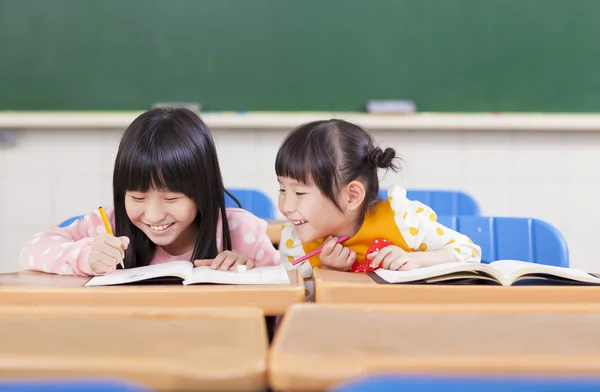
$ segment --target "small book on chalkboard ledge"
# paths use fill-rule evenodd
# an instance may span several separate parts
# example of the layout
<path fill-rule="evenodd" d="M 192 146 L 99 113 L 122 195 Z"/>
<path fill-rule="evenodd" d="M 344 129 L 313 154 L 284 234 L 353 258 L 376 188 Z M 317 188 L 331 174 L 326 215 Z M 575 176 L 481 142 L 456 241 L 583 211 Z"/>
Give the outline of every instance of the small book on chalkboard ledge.
<path fill-rule="evenodd" d="M 395 271 L 379 269 L 368 273 L 377 283 L 410 284 L 448 284 L 480 281 L 505 286 L 519 285 L 523 284 L 530 285 L 600 285 L 600 278 L 578 269 L 553 266 L 514 260 L 499 260 L 488 264 L 472 263 L 448 263 L 407 271 Z"/>
<path fill-rule="evenodd" d="M 197 113 L 200 113 L 201 109 L 202 108 L 200 103 L 194 102 L 157 102 L 159 103 L 154 103 L 151 108 L 151 109 L 163 107 L 164 108 L 177 108 L 181 107 L 186 108 Z"/>
<path fill-rule="evenodd" d="M 414 102 L 409 100 L 372 100 L 367 102 L 366 107 L 367 112 L 373 114 L 411 114 L 416 112 L 416 106 Z"/>

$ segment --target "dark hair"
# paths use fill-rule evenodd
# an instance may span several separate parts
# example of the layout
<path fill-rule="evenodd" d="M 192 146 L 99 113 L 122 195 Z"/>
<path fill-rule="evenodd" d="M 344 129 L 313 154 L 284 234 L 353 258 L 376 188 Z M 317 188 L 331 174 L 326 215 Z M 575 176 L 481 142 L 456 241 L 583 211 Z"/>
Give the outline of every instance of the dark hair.
<path fill-rule="evenodd" d="M 219 215 L 221 216 L 223 249 L 231 251 L 231 240 L 225 208 L 225 192 L 215 146 L 210 131 L 197 114 L 185 108 L 168 108 L 163 107 L 150 110 L 137 117 L 126 130 L 120 142 L 115 162 L 113 177 L 113 194 L 115 213 L 115 235 L 129 237 L 131 241 L 125 255 L 125 267 L 130 268 L 148 265 L 155 254 L 156 246 L 146 235 L 129 220 L 125 206 L 125 191 L 134 191 L 147 192 L 150 188 L 165 189 L 184 194 L 194 202 L 197 208 L 197 214 L 193 224 L 198 230 L 191 261 L 198 259 L 210 259 L 217 256 L 216 234 Z"/>
<path fill-rule="evenodd" d="M 288 177 L 305 184 L 311 179 L 324 196 L 331 200 L 337 208 L 341 210 L 337 197 L 340 190 L 350 182 L 356 180 L 361 181 L 365 188 L 365 201 L 360 212 L 359 218 L 362 223 L 367 210 L 378 200 L 379 184 L 377 173 L 378 168 L 391 169 L 397 172 L 398 168 L 395 163 L 396 155 L 394 149 L 390 148 L 383 150 L 375 145 L 373 138 L 369 133 L 357 125 L 337 119 L 312 122 L 299 126 L 286 136 L 276 156 L 275 167 L 277 176 Z"/>

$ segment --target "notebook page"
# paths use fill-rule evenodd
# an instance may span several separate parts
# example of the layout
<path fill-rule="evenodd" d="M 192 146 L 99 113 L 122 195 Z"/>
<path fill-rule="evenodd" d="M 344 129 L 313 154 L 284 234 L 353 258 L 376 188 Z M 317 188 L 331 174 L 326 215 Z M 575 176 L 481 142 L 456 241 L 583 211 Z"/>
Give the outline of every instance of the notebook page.
<path fill-rule="evenodd" d="M 545 265 L 529 262 L 514 260 L 499 260 L 491 263 L 490 266 L 504 274 L 506 276 L 514 280 L 516 276 L 531 273 L 536 274 L 552 274 L 560 277 L 569 278 L 584 282 L 593 283 L 600 283 L 600 279 L 593 276 L 580 269 L 560 267 L 556 266 Z"/>
<path fill-rule="evenodd" d="M 404 283 L 417 281 L 442 276 L 452 273 L 474 271 L 483 271 L 492 272 L 486 265 L 484 265 L 477 263 L 445 263 L 407 271 L 393 271 L 381 268 L 373 272 L 383 279 L 391 283 Z"/>
<path fill-rule="evenodd" d="M 175 261 L 166 263 L 152 265 L 141 267 L 115 270 L 114 272 L 106 275 L 93 277 L 85 286 L 96 286 L 111 285 L 136 282 L 159 277 L 167 277 L 174 276 L 184 279 L 190 275 L 193 267 L 192 263 L 188 261 Z"/>
<path fill-rule="evenodd" d="M 291 283 L 285 268 L 282 264 L 276 266 L 256 267 L 243 272 L 214 270 L 209 267 L 198 267 L 194 268 L 191 278 L 183 283 L 185 284 L 202 283 L 237 284 L 242 285 L 286 284 Z"/>

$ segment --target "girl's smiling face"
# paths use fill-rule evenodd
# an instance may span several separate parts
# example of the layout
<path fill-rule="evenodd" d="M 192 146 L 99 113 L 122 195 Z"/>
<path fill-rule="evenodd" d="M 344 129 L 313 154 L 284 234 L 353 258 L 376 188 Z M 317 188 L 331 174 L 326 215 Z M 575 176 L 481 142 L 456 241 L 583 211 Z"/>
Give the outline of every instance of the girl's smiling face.
<path fill-rule="evenodd" d="M 142 231 L 155 244 L 161 247 L 171 255 L 178 255 L 186 253 L 193 249 L 197 233 L 193 223 L 197 215 L 197 206 L 190 198 L 181 193 L 171 192 L 167 190 L 157 190 L 152 188 L 146 192 L 134 191 L 127 191 L 125 195 L 125 206 L 127 214 L 132 223 Z"/>

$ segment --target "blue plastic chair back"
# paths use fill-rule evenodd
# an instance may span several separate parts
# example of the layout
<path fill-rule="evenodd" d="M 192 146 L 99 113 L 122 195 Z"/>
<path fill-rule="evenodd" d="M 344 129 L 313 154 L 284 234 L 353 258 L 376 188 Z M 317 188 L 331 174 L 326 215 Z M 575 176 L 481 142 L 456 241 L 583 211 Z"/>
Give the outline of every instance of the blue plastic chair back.
<path fill-rule="evenodd" d="M 407 198 L 411 200 L 416 200 L 432 208 L 438 216 L 443 215 L 480 215 L 480 210 L 478 203 L 469 195 L 460 191 L 436 190 L 413 190 L 407 189 Z M 387 189 L 383 189 L 379 191 L 379 198 L 383 200 L 387 200 Z"/>
<path fill-rule="evenodd" d="M 569 267 L 569 260 L 568 249 L 566 241 L 560 232 L 547 222 L 538 219 L 515 217 L 450 216 L 438 216 L 438 222 L 463 234 L 467 235 L 471 240 L 482 248 L 482 262 L 488 263 L 496 260 L 509 259 L 533 262 L 541 264 L 565 267 Z"/>
<path fill-rule="evenodd" d="M 125 382 L 108 380 L 92 380 L 78 379 L 66 380 L 49 379 L 47 380 L 8 380 L 0 381 L 0 391 L 7 392 L 103 392 L 151 392 L 146 388 L 129 382 Z"/>
<path fill-rule="evenodd" d="M 227 189 L 240 203 L 242 208 L 250 212 L 260 218 L 267 220 L 273 220 L 275 217 L 275 206 L 269 197 L 261 191 L 253 189 Z M 226 207 L 238 207 L 227 194 L 225 195 L 226 201 Z"/>
<path fill-rule="evenodd" d="M 331 392 L 368 392 L 391 391 L 414 392 L 546 392 L 585 392 L 600 391 L 600 378 L 582 378 L 516 377 L 467 377 L 415 376 L 384 375 L 380 376 L 374 376 L 344 383 L 329 390 Z"/>
<path fill-rule="evenodd" d="M 75 221 L 79 220 L 84 219 L 84 216 L 82 215 L 78 215 L 80 216 L 75 216 L 67 219 L 59 224 L 58 227 L 63 227 L 61 228 L 67 227 L 73 223 Z"/>

